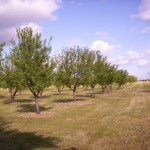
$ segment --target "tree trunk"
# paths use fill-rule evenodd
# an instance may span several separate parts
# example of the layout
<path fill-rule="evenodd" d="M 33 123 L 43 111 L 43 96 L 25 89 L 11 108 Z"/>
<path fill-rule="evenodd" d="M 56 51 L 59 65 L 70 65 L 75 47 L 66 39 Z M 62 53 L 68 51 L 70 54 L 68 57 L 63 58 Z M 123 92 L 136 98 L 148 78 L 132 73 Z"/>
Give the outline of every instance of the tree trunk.
<path fill-rule="evenodd" d="M 76 92 L 77 94 L 76 90 L 76 86 L 74 86 L 73 91 L 73 96 L 75 102 L 76 100 Z"/>
<path fill-rule="evenodd" d="M 14 93 L 13 94 L 13 101 L 14 101 L 16 94 L 18 90 L 19 89 L 15 89 Z"/>
<path fill-rule="evenodd" d="M 19 95 L 22 95 L 21 90 L 19 90 Z"/>
<path fill-rule="evenodd" d="M 121 87 L 121 86 L 119 83 L 118 87 L 118 91 Z"/>
<path fill-rule="evenodd" d="M 13 98 L 12 94 L 13 96 L 12 91 L 12 89 L 9 89 L 10 97 L 10 102 L 13 103 L 14 102 Z"/>
<path fill-rule="evenodd" d="M 94 98 L 95 96 L 95 92 L 94 87 L 95 89 L 95 85 L 91 85 L 93 96 Z"/>
<path fill-rule="evenodd" d="M 11 88 L 9 90 L 10 95 L 10 99 L 11 103 L 14 103 L 13 92 Z"/>
<path fill-rule="evenodd" d="M 110 87 L 109 85 L 110 88 L 111 93 L 112 91 L 112 84 L 110 84 Z"/>
<path fill-rule="evenodd" d="M 105 89 L 104 85 L 100 86 L 102 87 L 102 94 L 104 94 L 105 90 Z"/>
<path fill-rule="evenodd" d="M 58 92 L 59 96 L 60 95 L 62 90 L 61 87 L 56 89 L 59 91 Z"/>
<path fill-rule="evenodd" d="M 10 99 L 11 103 L 14 103 L 14 101 L 16 94 L 18 90 L 19 89 L 15 89 L 14 94 L 12 89 L 9 90 L 10 94 Z"/>
<path fill-rule="evenodd" d="M 93 97 L 95 97 L 95 92 L 93 86 L 92 89 Z"/>
<path fill-rule="evenodd" d="M 36 114 L 40 114 L 39 106 L 38 99 L 38 95 L 36 94 L 34 95 L 35 101 L 35 108 Z"/>

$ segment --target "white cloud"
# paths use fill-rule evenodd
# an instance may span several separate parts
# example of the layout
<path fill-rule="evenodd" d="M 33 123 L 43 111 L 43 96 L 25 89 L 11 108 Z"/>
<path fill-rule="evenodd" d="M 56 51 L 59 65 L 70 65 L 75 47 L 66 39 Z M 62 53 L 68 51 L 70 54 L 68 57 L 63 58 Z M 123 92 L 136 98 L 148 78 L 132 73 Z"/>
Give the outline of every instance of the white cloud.
<path fill-rule="evenodd" d="M 134 50 L 128 50 L 127 53 L 129 59 L 133 60 L 141 58 L 142 56 L 140 53 Z"/>
<path fill-rule="evenodd" d="M 38 32 L 39 33 L 43 32 L 42 31 L 42 27 L 41 27 L 37 24 L 33 23 L 29 23 L 21 26 L 19 27 L 22 28 L 28 27 L 32 28 L 33 32 L 36 33 Z"/>
<path fill-rule="evenodd" d="M 126 50 L 126 55 L 122 56 L 120 56 L 120 55 L 115 58 L 111 59 L 110 59 L 113 63 L 121 65 L 136 65 L 140 67 L 146 67 L 150 65 L 149 56 L 146 54 L 150 54 L 150 50 L 145 50 L 145 51 L 141 53 L 137 51 L 133 50 L 128 50 L 127 52 Z"/>
<path fill-rule="evenodd" d="M 0 27 L 0 34 L 3 35 L 4 35 L 4 37 L 2 36 L 0 37 L 0 41 L 4 41 L 3 40 L 7 38 L 7 30 L 8 31 L 12 31 L 12 29 L 14 29 L 19 26 L 23 26 L 24 24 L 28 24 L 31 22 L 35 24 L 37 24 L 44 20 L 55 21 L 57 18 L 54 14 L 55 11 L 59 9 L 61 2 L 61 0 L 0 0 L 0 16 L 1 20 Z M 13 32 L 9 34 L 9 35 L 14 33 Z M 5 32 L 5 36 L 4 34 Z"/>
<path fill-rule="evenodd" d="M 150 21 L 150 1 L 148 0 L 143 0 L 142 3 L 142 5 L 140 7 L 139 17 L 143 20 Z"/>
<path fill-rule="evenodd" d="M 145 50 L 145 54 L 150 55 L 150 49 L 146 49 L 148 50 Z"/>
<path fill-rule="evenodd" d="M 115 48 L 119 48 L 122 46 L 118 44 L 119 45 L 111 45 L 107 42 L 100 40 L 96 40 L 98 41 L 94 41 L 90 47 L 91 50 L 100 50 L 103 55 L 104 53 L 104 55 L 109 53 L 112 52 Z"/>
<path fill-rule="evenodd" d="M 150 62 L 148 60 L 144 59 L 141 59 L 137 61 L 138 65 L 142 67 L 145 66 L 149 65 Z"/>
<path fill-rule="evenodd" d="M 0 30 L 0 36 L 1 34 L 0 38 L 0 42 L 5 42 L 3 41 L 8 42 L 11 40 L 11 39 L 15 37 L 16 32 L 16 28 L 15 27 L 11 27 L 9 28 L 5 28 L 2 30 Z"/>
<path fill-rule="evenodd" d="M 132 18 L 140 18 L 142 20 L 146 21 L 150 21 L 150 0 L 142 0 L 142 2 L 139 8 L 139 13 L 134 15 L 129 16 Z"/>
<path fill-rule="evenodd" d="M 116 57 L 118 58 L 111 59 L 113 58 L 109 59 L 109 61 L 114 63 L 117 64 L 121 65 L 125 65 L 129 64 L 129 59 L 125 57 L 119 55 L 119 56 Z"/>
<path fill-rule="evenodd" d="M 3 29 L 5 30 L 0 31 L 0 34 L 2 38 L 2 40 L 0 38 L 0 41 L 3 41 L 7 42 L 9 44 L 8 42 L 13 38 L 14 39 L 16 39 L 16 28 L 18 27 L 12 27 L 8 28 Z M 20 26 L 20 28 L 31 27 L 32 28 L 34 33 L 38 33 L 36 32 L 41 33 L 42 32 L 42 28 L 37 24 L 33 23 L 30 23 Z"/>

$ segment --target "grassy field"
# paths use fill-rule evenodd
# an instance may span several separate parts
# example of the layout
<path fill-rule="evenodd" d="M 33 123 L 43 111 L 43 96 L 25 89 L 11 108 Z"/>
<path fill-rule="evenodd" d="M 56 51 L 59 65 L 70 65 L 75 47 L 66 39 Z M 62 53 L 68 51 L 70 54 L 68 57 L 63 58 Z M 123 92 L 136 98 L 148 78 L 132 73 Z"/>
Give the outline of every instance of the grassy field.
<path fill-rule="evenodd" d="M 34 112 L 34 101 L 32 96 L 29 91 L 23 91 L 21 95 L 16 95 L 16 102 L 12 104 L 4 104 L 4 101 L 8 99 L 8 93 L 6 90 L 0 89 L 0 150 L 48 150 L 52 149 L 57 150 L 119 150 L 150 150 L 150 83 L 137 82 L 133 84 L 124 86 L 121 90 L 113 90 L 113 92 L 107 92 L 101 95 L 99 86 L 96 89 L 96 94 L 95 98 L 92 97 L 92 93 L 90 89 L 78 88 L 78 102 L 72 102 L 72 92 L 66 88 L 61 95 L 58 95 L 56 90 L 53 86 L 46 90 L 42 98 L 39 100 L 41 113 L 38 117 Z"/>

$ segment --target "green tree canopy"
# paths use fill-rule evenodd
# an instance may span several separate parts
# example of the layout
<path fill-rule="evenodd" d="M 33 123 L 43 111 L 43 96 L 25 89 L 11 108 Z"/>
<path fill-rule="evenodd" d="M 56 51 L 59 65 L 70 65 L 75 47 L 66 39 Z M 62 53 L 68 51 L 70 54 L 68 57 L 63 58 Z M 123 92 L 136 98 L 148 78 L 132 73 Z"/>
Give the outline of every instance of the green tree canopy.
<path fill-rule="evenodd" d="M 74 100 L 76 101 L 76 91 L 77 87 L 83 84 L 86 84 L 86 82 L 84 81 L 88 80 L 90 73 L 91 63 L 92 65 L 93 61 L 92 57 L 93 57 L 89 51 L 89 49 L 87 48 L 74 47 L 72 48 L 67 48 L 64 50 L 62 52 L 57 59 L 59 60 L 56 62 L 61 62 L 60 66 L 63 76 L 63 81 L 64 85 L 65 85 L 71 89 L 72 89 L 73 93 Z"/>
<path fill-rule="evenodd" d="M 41 91 L 46 87 L 47 87 L 52 78 L 53 74 L 53 69 L 55 68 L 55 64 L 53 60 L 50 60 L 51 45 L 50 47 L 50 45 L 51 37 L 48 43 L 48 45 L 46 40 L 43 41 L 41 38 L 41 34 L 38 33 L 34 34 L 32 29 L 27 27 L 22 29 L 18 28 L 17 31 L 17 36 L 18 40 L 17 42 L 13 41 L 12 42 L 13 46 L 12 51 L 12 61 L 16 67 L 21 72 L 22 76 L 22 77 L 25 81 L 27 87 L 29 88 L 33 95 L 35 99 L 36 113 L 40 113 L 39 109 L 38 98 Z"/>

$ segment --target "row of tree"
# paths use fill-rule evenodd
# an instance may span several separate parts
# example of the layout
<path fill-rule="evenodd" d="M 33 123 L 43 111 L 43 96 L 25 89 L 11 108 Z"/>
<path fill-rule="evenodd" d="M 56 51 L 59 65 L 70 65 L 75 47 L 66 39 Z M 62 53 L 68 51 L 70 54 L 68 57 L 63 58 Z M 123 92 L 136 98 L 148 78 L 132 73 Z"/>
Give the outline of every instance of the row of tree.
<path fill-rule="evenodd" d="M 0 44 L 0 68 L 1 88 L 8 88 L 10 93 L 10 98 L 11 102 L 14 102 L 14 99 L 17 92 L 25 88 L 28 88 L 34 96 L 35 102 L 36 113 L 38 114 L 40 113 L 38 101 L 39 96 L 43 91 L 46 88 L 54 84 L 57 88 L 60 94 L 64 86 L 69 87 L 73 92 L 73 97 L 76 102 L 76 92 L 77 88 L 81 85 L 86 86 L 90 86 L 93 92 L 94 97 L 94 89 L 97 84 L 101 86 L 103 94 L 107 87 L 109 87 L 111 91 L 113 83 L 117 83 L 119 88 L 124 84 L 128 82 L 136 82 L 136 77 L 129 75 L 126 70 L 119 70 L 117 66 L 112 64 L 108 62 L 106 57 L 103 57 L 99 51 L 93 51 L 86 48 L 75 47 L 71 48 L 67 48 L 62 51 L 56 56 L 52 57 L 50 56 L 51 50 L 51 43 L 52 37 L 48 42 L 41 39 L 41 34 L 38 33 L 34 34 L 31 28 L 26 28 L 22 29 L 18 28 L 17 31 L 17 41 L 11 40 L 12 46 L 8 55 L 5 55 L 5 58 L 2 57 L 2 51 L 5 43 Z"/>

